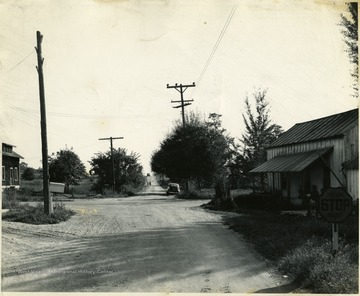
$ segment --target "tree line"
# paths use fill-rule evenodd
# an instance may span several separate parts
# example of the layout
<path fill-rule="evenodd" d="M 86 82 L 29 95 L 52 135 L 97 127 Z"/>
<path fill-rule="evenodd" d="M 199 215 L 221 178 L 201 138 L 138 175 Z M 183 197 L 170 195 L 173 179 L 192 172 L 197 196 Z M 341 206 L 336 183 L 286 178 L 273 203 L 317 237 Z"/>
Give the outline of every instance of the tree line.
<path fill-rule="evenodd" d="M 184 128 L 180 122 L 176 122 L 173 128 L 160 144 L 160 148 L 153 152 L 151 160 L 152 171 L 166 176 L 175 182 L 195 184 L 196 189 L 215 186 L 216 198 L 225 199 L 230 188 L 245 188 L 251 186 L 252 180 L 249 171 L 266 161 L 266 147 L 282 133 L 282 128 L 271 121 L 269 104 L 266 98 L 266 90 L 258 90 L 253 93 L 255 106 L 253 108 L 248 97 L 246 97 L 243 118 L 246 127 L 241 138 L 235 139 L 222 126 L 221 119 L 222 115 L 214 113 L 209 114 L 208 118 L 204 118 L 200 114 L 190 113 L 186 118 L 186 124 Z"/>
<path fill-rule="evenodd" d="M 76 153 L 72 149 L 64 148 L 57 152 L 52 154 L 48 157 L 50 181 L 64 183 L 66 194 L 70 189 L 70 185 L 79 185 L 82 179 L 91 175 L 96 179 L 92 186 L 92 190 L 98 193 L 103 193 L 104 189 L 111 189 L 113 183 L 112 158 L 110 150 L 104 153 L 100 152 L 95 154 L 89 162 L 91 166 L 90 172 L 87 172 L 84 164 Z M 121 148 L 117 149 L 113 149 L 114 166 L 115 176 L 115 192 L 120 193 L 141 187 L 144 183 L 143 168 L 139 161 L 139 155 L 133 151 L 129 153 L 126 149 Z M 31 181 L 35 178 L 36 174 L 43 174 L 41 169 L 36 170 L 30 167 L 25 163 L 21 163 L 22 169 L 22 179 Z"/>

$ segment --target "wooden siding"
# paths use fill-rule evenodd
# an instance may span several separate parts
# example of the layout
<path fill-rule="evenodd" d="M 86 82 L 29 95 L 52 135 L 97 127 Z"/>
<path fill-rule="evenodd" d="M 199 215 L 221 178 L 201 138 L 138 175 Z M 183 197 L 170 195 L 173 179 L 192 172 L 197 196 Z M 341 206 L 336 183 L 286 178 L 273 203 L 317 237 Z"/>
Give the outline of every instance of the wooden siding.
<path fill-rule="evenodd" d="M 275 147 L 267 150 L 267 159 L 270 159 L 276 155 L 297 153 L 312 150 L 329 147 L 334 147 L 334 148 L 330 155 L 330 166 L 336 175 L 341 181 L 343 183 L 345 183 L 345 179 L 342 173 L 340 173 L 341 169 L 342 169 L 341 165 L 345 160 L 345 154 L 344 139 L 329 139 L 327 140 L 322 140 L 314 142 L 310 142 L 297 144 L 293 144 L 288 146 Z M 340 185 L 336 178 L 331 174 L 331 186 L 336 187 L 340 186 Z"/>
<path fill-rule="evenodd" d="M 348 192 L 352 197 L 355 200 L 359 198 L 359 171 L 357 170 L 348 170 L 347 172 L 346 170 L 347 188 Z"/>
<path fill-rule="evenodd" d="M 5 179 L 6 180 L 2 181 L 2 186 L 19 186 L 20 184 L 20 177 L 19 160 L 18 158 L 3 156 L 2 159 L 2 164 L 5 168 Z M 11 169 L 12 168 L 13 179 L 10 179 Z M 16 171 L 17 169 L 17 176 L 15 176 Z"/>
<path fill-rule="evenodd" d="M 359 181 L 358 176 L 358 172 L 349 172 L 349 177 L 345 178 L 345 175 L 341 172 L 342 168 L 342 163 L 351 159 L 358 155 L 358 125 L 347 132 L 347 134 L 342 138 L 338 138 L 322 140 L 311 142 L 295 144 L 284 146 L 271 148 L 267 150 L 267 158 L 268 160 L 278 155 L 286 154 L 290 154 L 323 148 L 329 147 L 333 147 L 333 150 L 327 158 L 327 160 L 333 173 L 330 174 L 330 187 L 339 187 L 341 185 L 333 174 L 334 173 L 340 180 L 343 185 L 347 186 L 349 191 L 353 192 L 353 198 L 358 198 L 358 185 Z M 312 173 L 310 175 L 312 185 L 316 185 L 319 192 L 323 186 L 323 166 L 320 162 L 311 166 Z M 275 189 L 281 190 L 280 174 L 275 174 L 275 178 L 273 182 L 272 178 L 273 174 L 269 174 L 269 186 L 275 185 Z M 293 176 L 291 178 L 291 197 L 297 197 L 297 187 L 298 181 L 297 177 Z"/>
<path fill-rule="evenodd" d="M 286 189 L 281 188 L 281 173 L 268 173 L 269 186 L 277 191 L 281 191 L 284 197 L 288 196 L 291 198 L 298 198 L 299 192 L 299 187 L 303 187 L 303 173 L 294 173 L 290 174 L 290 190 L 289 195 Z M 312 165 L 310 166 L 308 172 L 307 171 L 310 184 L 309 185 L 308 192 L 303 193 L 310 193 L 313 185 L 315 185 L 318 192 L 320 194 L 323 188 L 324 184 L 323 180 L 324 176 L 324 172 L 323 165 L 321 161 L 317 161 Z"/>
<path fill-rule="evenodd" d="M 351 160 L 358 156 L 359 152 L 359 144 L 358 146 L 359 140 L 359 131 L 358 126 L 356 126 L 350 130 L 345 134 L 344 141 L 345 153 L 344 158 L 344 162 L 350 160 Z"/>

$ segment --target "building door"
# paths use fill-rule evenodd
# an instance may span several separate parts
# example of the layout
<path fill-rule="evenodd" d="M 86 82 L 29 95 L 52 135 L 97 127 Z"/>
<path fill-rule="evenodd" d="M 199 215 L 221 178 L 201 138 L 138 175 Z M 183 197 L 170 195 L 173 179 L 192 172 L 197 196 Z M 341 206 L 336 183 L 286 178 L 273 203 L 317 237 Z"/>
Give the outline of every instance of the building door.
<path fill-rule="evenodd" d="M 282 196 L 285 197 L 289 198 L 290 196 L 290 174 L 288 173 L 282 173 L 280 174 L 281 182 L 281 186 Z"/>

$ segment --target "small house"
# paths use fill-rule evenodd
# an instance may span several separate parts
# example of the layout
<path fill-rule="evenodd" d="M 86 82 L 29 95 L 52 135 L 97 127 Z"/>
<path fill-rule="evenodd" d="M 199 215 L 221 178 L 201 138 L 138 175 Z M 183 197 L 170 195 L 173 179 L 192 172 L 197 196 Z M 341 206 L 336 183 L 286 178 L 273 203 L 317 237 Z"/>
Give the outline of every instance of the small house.
<path fill-rule="evenodd" d="M 251 171 L 251 173 L 262 174 L 267 174 L 267 178 L 268 186 L 274 191 L 281 192 L 282 196 L 288 198 L 292 203 L 296 204 L 306 196 L 311 194 L 315 191 L 320 194 L 329 187 L 344 187 L 354 200 L 358 199 L 359 195 L 358 155 L 359 151 L 358 138 L 358 109 L 357 109 L 309 121 L 296 124 L 287 131 L 281 135 L 267 148 L 267 161 Z"/>
<path fill-rule="evenodd" d="M 14 152 L 13 148 L 17 146 L 9 145 L 11 144 L 2 143 L 2 188 L 13 187 L 18 188 L 20 185 L 20 159 L 23 159 L 23 157 L 15 152 Z"/>

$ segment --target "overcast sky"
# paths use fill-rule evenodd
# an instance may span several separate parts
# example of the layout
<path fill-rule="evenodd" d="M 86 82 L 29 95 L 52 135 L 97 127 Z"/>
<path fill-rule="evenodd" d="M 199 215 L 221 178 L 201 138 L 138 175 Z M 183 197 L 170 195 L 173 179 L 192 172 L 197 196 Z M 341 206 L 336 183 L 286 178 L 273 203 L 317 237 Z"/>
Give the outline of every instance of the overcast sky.
<path fill-rule="evenodd" d="M 98 141 L 104 137 L 125 137 L 114 142 L 114 148 L 122 147 L 140 154 L 145 174 L 149 171 L 150 156 L 176 120 L 181 118 L 179 109 L 174 109 L 171 100 L 179 100 L 180 94 L 174 89 L 167 89 L 165 85 L 196 83 L 196 87 L 187 89 L 184 99 L 194 99 L 193 104 L 185 109 L 200 112 L 206 116 L 213 112 L 222 114 L 223 124 L 233 137 L 241 137 L 244 127 L 242 116 L 246 94 L 251 98 L 255 88 L 268 89 L 267 97 L 271 107 L 271 119 L 286 130 L 296 123 L 313 119 L 356 108 L 358 103 L 352 96 L 350 66 L 339 24 L 340 14 L 347 9 L 344 5 L 333 1 L 211 0 L 105 0 L 101 1 L 89 0 L 0 0 L 0 116 L 0 133 L 2 141 L 17 146 L 15 150 L 24 157 L 24 161 L 36 168 L 41 166 L 40 112 L 36 52 L 36 30 L 40 31 L 44 37 L 42 43 L 48 131 L 48 154 L 71 146 L 86 165 L 96 152 L 104 152 L 109 149 L 110 141 Z"/>

